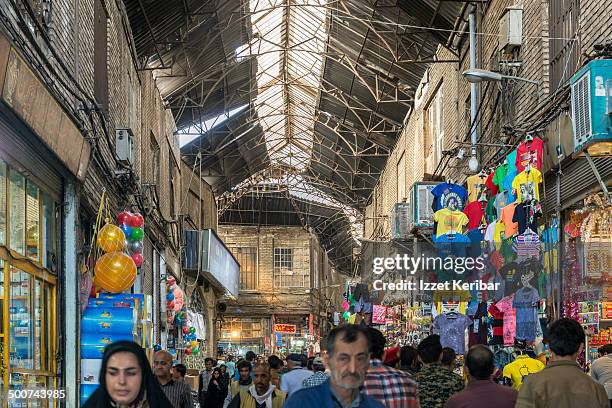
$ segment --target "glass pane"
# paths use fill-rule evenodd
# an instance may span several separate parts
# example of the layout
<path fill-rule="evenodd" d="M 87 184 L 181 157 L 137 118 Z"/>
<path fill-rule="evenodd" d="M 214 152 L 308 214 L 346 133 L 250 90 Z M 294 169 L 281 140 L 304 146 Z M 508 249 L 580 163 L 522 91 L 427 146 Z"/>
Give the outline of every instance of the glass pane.
<path fill-rule="evenodd" d="M 4 162 L 0 161 L 0 244 L 5 246 L 6 242 L 6 178 L 7 174 L 6 165 Z"/>
<path fill-rule="evenodd" d="M 6 304 L 4 297 L 4 270 L 5 264 L 4 260 L 0 259 L 0 334 L 4 333 L 4 308 Z M 4 365 L 2 364 L 4 355 L 3 352 L 3 348 L 0 348 L 0 371 L 3 369 Z M 0 386 L 0 390 L 2 389 Z"/>
<path fill-rule="evenodd" d="M 32 312 L 31 309 L 30 296 L 32 292 L 32 284 L 30 275 L 15 268 L 11 268 L 10 281 L 10 297 L 9 310 L 10 328 L 9 337 L 11 341 L 9 350 L 10 360 L 10 365 L 13 368 L 28 369 L 33 369 L 33 354 L 32 350 L 33 342 Z"/>
<path fill-rule="evenodd" d="M 10 171 L 10 187 L 9 191 L 10 205 L 10 248 L 15 251 L 25 256 L 25 179 L 22 175 L 15 171 Z"/>
<path fill-rule="evenodd" d="M 52 361 L 55 357 L 55 346 L 54 339 L 52 336 L 52 328 L 55 324 L 52 313 L 53 301 L 53 287 L 49 284 L 44 284 L 45 291 L 43 301 L 43 314 L 44 312 L 43 329 L 44 337 L 43 344 L 45 348 L 46 358 L 43 363 L 44 365 L 43 369 L 50 370 L 53 368 Z"/>
<path fill-rule="evenodd" d="M 27 182 L 27 209 L 26 213 L 27 219 L 27 234 L 26 238 L 27 252 L 27 256 L 35 260 L 39 260 L 40 228 L 39 188 L 29 180 Z"/>
<path fill-rule="evenodd" d="M 42 265 L 52 271 L 56 271 L 56 230 L 55 203 L 48 194 L 43 192 L 43 230 L 42 228 L 43 236 L 43 260 Z"/>
<path fill-rule="evenodd" d="M 52 379 L 48 377 L 36 375 L 17 373 L 11 373 L 9 379 L 9 389 L 17 390 L 26 389 L 54 389 Z M 44 407 L 49 407 L 53 405 L 52 400 L 40 399 L 16 399 L 10 401 L 9 408 L 18 407 L 37 407 L 35 408 Z"/>
<path fill-rule="evenodd" d="M 41 337 L 42 316 L 41 297 L 42 288 L 41 287 L 41 281 L 35 278 L 35 293 L 33 301 L 34 305 L 34 320 L 33 324 L 34 334 L 34 369 L 38 370 L 42 369 L 41 364 L 41 354 L 42 350 Z"/>

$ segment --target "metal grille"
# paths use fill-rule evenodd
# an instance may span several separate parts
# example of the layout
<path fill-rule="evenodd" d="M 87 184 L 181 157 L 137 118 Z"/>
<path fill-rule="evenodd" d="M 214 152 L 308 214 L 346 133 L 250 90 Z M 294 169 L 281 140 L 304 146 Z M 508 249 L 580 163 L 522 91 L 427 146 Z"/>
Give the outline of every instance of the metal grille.
<path fill-rule="evenodd" d="M 582 145 L 591 135 L 591 116 L 590 93 L 590 76 L 588 72 L 585 75 L 572 85 L 572 103 L 573 125 L 575 145 Z"/>
<path fill-rule="evenodd" d="M 244 247 L 240 248 L 236 247 L 237 248 L 229 248 L 240 264 L 240 290 L 257 290 L 257 247 Z"/>
<path fill-rule="evenodd" d="M 308 287 L 310 280 L 310 272 L 306 267 L 305 257 L 307 252 L 304 248 L 295 248 L 279 247 L 274 249 L 274 286 L 278 288 L 299 287 Z"/>

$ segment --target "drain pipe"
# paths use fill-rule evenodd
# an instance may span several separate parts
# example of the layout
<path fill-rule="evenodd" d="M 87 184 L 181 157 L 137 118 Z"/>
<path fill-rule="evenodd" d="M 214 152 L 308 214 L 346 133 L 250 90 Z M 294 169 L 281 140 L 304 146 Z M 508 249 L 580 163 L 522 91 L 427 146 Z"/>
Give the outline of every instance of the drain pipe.
<path fill-rule="evenodd" d="M 471 156 L 468 163 L 470 171 L 476 172 L 479 165 L 477 155 L 477 142 L 478 138 L 477 129 L 478 127 L 476 123 L 477 119 L 477 83 L 470 83 L 470 94 L 471 104 L 470 108 L 471 118 L 471 131 L 470 135 L 471 141 Z M 472 69 L 477 68 L 476 57 L 476 6 L 472 6 L 469 15 L 469 28 L 470 50 L 470 68 Z"/>

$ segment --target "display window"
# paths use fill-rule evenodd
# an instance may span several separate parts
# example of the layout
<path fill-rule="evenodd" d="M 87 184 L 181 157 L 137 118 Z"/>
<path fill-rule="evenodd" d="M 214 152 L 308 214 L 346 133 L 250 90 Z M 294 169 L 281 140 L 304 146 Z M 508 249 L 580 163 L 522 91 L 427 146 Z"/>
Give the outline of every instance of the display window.
<path fill-rule="evenodd" d="M 56 389 L 56 292 L 57 278 L 54 272 L 56 268 L 57 232 L 56 199 L 40 189 L 36 183 L 4 162 L 0 161 L 0 379 L 3 395 L 9 389 L 39 388 L 44 389 Z M 29 401 L 20 406 L 53 406 L 51 401 Z"/>

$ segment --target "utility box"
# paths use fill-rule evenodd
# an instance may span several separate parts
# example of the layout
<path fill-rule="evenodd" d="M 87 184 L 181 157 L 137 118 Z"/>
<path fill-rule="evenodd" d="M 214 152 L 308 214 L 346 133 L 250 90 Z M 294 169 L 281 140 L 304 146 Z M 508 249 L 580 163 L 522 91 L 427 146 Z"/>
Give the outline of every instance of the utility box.
<path fill-rule="evenodd" d="M 500 49 L 506 52 L 511 52 L 516 47 L 520 47 L 522 44 L 522 17 L 523 11 L 521 6 L 512 6 L 507 8 L 506 8 L 499 21 Z"/>
<path fill-rule="evenodd" d="M 134 163 L 134 147 L 133 149 L 134 142 L 133 131 L 129 128 L 115 128 L 115 148 L 117 157 L 119 162 L 123 165 L 129 166 L 131 167 Z"/>

